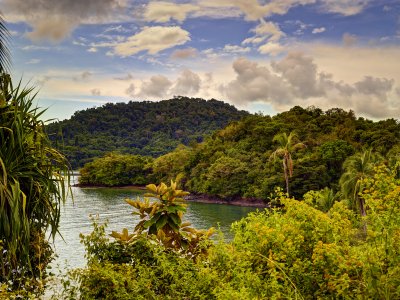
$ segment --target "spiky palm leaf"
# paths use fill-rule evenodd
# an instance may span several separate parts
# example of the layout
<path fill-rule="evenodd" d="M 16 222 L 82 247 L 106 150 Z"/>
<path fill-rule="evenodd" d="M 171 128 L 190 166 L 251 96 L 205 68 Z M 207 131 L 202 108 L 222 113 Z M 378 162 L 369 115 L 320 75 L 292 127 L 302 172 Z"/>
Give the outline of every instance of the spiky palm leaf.
<path fill-rule="evenodd" d="M 344 197 L 349 201 L 350 205 L 354 210 L 358 210 L 362 216 L 366 216 L 366 210 L 365 206 L 364 201 L 359 195 L 362 190 L 362 180 L 367 177 L 373 175 L 374 171 L 374 167 L 380 162 L 380 157 L 373 153 L 371 148 L 362 153 L 358 153 L 350 157 L 344 162 L 343 167 L 345 171 L 342 175 L 339 181 L 341 188 L 341 192 Z"/>
<path fill-rule="evenodd" d="M 53 237 L 57 233 L 60 217 L 60 205 L 66 198 L 69 174 L 68 163 L 63 155 L 51 147 L 50 141 L 44 131 L 44 123 L 39 119 L 43 112 L 33 105 L 32 89 L 22 88 L 20 83 L 14 89 L 9 75 L 3 74 L 0 78 L 0 212 L 0 239 L 6 252 L 0 258 L 3 279 L 7 278 L 13 270 L 17 269 L 32 273 L 29 254 L 32 230 L 43 233 L 48 229 Z"/>

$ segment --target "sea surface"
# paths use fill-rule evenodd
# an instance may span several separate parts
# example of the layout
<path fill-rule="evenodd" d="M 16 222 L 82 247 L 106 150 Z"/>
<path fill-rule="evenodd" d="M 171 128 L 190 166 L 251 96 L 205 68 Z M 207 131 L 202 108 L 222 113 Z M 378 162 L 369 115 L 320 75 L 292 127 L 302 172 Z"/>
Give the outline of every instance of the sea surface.
<path fill-rule="evenodd" d="M 68 268 L 85 267 L 84 248 L 80 241 L 79 233 L 88 234 L 93 230 L 91 216 L 98 216 L 100 223 L 109 222 L 105 232 L 109 233 L 113 230 L 121 232 L 124 227 L 131 233 L 139 220 L 138 216 L 131 214 L 135 209 L 126 203 L 124 199 L 130 199 L 143 198 L 143 191 L 133 189 L 105 188 L 88 188 L 72 187 L 73 198 L 70 197 L 61 210 L 60 230 L 61 236 L 57 236 L 54 242 L 55 250 L 58 257 L 52 262 L 53 269 L 65 270 Z M 223 232 L 226 239 L 232 239 L 232 234 L 230 228 L 231 224 L 245 216 L 250 212 L 257 209 L 253 207 L 245 207 L 220 204 L 214 204 L 194 202 L 188 202 L 187 212 L 183 220 L 192 222 L 192 226 L 198 229 L 206 229 L 212 227 L 218 228 Z"/>

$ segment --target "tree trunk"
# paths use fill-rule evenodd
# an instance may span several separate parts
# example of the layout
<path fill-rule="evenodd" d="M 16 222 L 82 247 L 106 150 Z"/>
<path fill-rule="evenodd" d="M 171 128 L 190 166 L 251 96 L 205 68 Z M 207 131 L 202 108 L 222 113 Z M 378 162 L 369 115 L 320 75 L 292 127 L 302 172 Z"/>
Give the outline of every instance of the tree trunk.
<path fill-rule="evenodd" d="M 287 163 L 287 157 L 285 156 L 283 161 L 284 169 L 284 174 L 285 178 L 286 186 L 287 197 L 289 197 L 289 177 Z"/>
<path fill-rule="evenodd" d="M 361 215 L 363 219 L 362 221 L 363 225 L 363 232 L 365 236 L 367 233 L 367 227 L 366 220 L 364 218 L 366 217 L 365 200 L 363 198 L 357 197 L 357 200 L 359 204 L 360 212 Z"/>

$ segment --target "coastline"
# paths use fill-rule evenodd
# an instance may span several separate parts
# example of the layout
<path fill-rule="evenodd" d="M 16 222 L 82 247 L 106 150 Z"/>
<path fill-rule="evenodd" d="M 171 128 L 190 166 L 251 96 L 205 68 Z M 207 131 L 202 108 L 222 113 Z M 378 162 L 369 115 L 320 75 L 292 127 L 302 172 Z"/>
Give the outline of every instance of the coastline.
<path fill-rule="evenodd" d="M 190 192 L 191 193 L 187 196 L 183 198 L 189 202 L 195 202 L 213 204 L 219 204 L 239 206 L 247 207 L 268 208 L 269 204 L 265 202 L 261 199 L 247 198 L 236 197 L 231 199 L 226 199 L 215 196 L 204 194 L 197 194 Z M 108 188 L 115 189 L 132 190 L 136 190 L 145 191 L 147 186 L 143 185 L 138 185 L 116 186 L 112 187 L 103 185 L 88 185 L 74 184 L 73 187 L 88 188 Z"/>

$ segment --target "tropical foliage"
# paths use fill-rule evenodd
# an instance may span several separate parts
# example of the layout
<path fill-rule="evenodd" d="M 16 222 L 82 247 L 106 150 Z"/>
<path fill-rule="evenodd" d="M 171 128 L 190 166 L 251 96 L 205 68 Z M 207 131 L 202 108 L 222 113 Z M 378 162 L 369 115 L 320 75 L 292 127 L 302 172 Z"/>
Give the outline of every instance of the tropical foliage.
<path fill-rule="evenodd" d="M 0 298 L 18 298 L 34 297 L 43 292 L 46 267 L 51 260 L 53 252 L 45 235 L 47 231 L 53 238 L 57 232 L 60 218 L 60 205 L 65 201 L 68 183 L 68 163 L 65 157 L 51 146 L 50 141 L 44 131 L 44 124 L 41 118 L 43 112 L 33 105 L 34 96 L 32 88 L 23 88 L 20 83 L 14 87 L 10 75 L 6 73 L 10 62 L 10 57 L 6 42 L 8 35 L 2 19 L 0 19 L 0 169 Z"/>
<path fill-rule="evenodd" d="M 0 79 L 1 88 L 0 101 L 1 120 L 0 135 L 1 142 L 0 149 L 0 238 L 2 251 L 0 256 L 1 282 L 12 282 L 12 288 L 19 288 L 24 283 L 19 281 L 22 277 L 37 279 L 44 278 L 46 271 L 45 267 L 49 261 L 51 252 L 44 236 L 47 229 L 53 237 L 57 233 L 60 217 L 60 206 L 66 199 L 68 180 L 68 164 L 64 156 L 52 147 L 48 138 L 44 131 L 44 125 L 40 118 L 43 112 L 33 106 L 32 90 L 13 86 L 9 75 L 4 74 Z M 34 288 L 35 284 L 29 287 Z M 40 288 L 40 284 L 35 286 Z"/>
<path fill-rule="evenodd" d="M 289 180 L 293 175 L 293 167 L 292 152 L 305 147 L 304 143 L 296 142 L 297 136 L 293 131 L 288 135 L 285 133 L 278 134 L 274 136 L 273 141 L 278 143 L 278 148 L 271 154 L 270 158 L 275 159 L 278 157 L 282 157 L 283 167 L 286 186 L 286 192 L 289 196 Z"/>
<path fill-rule="evenodd" d="M 361 215 L 349 209 L 344 201 L 338 201 L 326 212 L 314 208 L 306 202 L 287 198 L 283 192 L 277 194 L 283 207 L 254 213 L 233 224 L 234 239 L 229 242 L 220 240 L 208 246 L 207 251 L 193 260 L 182 254 L 180 249 L 161 242 L 153 234 L 130 236 L 127 229 L 120 234 L 112 233 L 116 240 L 108 240 L 105 234 L 105 227 L 96 224 L 93 233 L 83 239 L 90 259 L 87 267 L 73 271 L 65 282 L 65 289 L 56 298 L 74 298 L 80 295 L 82 299 L 280 299 L 398 299 L 400 295 L 400 202 L 400 183 L 395 172 L 389 172 L 386 166 L 381 165 L 376 168 L 372 177 L 362 179 L 362 184 L 365 188 L 361 193 L 365 201 L 367 229 L 367 235 L 360 235 Z M 149 203 L 136 201 L 134 206 L 146 216 L 139 222 L 138 226 L 160 230 L 162 222 L 158 211 L 148 218 Z M 157 187 L 153 185 L 149 188 L 159 194 L 171 188 L 161 185 Z M 323 191 L 317 198 L 328 192 Z M 152 223 L 151 218 L 158 219 Z"/>
<path fill-rule="evenodd" d="M 148 177 L 150 173 L 147 167 L 153 160 L 154 158 L 137 155 L 132 155 L 113 153 L 111 153 L 102 158 L 98 158 L 91 162 L 86 164 L 80 171 L 79 183 L 83 185 L 93 185 L 116 186 L 120 186 L 133 184 L 140 185 L 145 185 L 148 181 Z"/>
<path fill-rule="evenodd" d="M 156 157 L 167 153 L 173 150 L 180 144 L 188 145 L 199 142 L 216 130 L 224 127 L 231 121 L 238 120 L 249 114 L 244 111 L 238 111 L 234 106 L 212 99 L 207 101 L 199 98 L 190 98 L 178 96 L 172 99 L 158 102 L 145 101 L 141 102 L 133 101 L 127 103 L 105 104 L 104 106 L 76 112 L 70 119 L 52 123 L 47 126 L 47 131 L 55 146 L 66 155 L 74 169 L 81 167 L 86 163 L 109 152 L 117 152 L 128 154 L 151 156 Z"/>
<path fill-rule="evenodd" d="M 338 109 L 323 111 L 313 107 L 306 109 L 295 107 L 288 111 L 275 116 L 251 115 L 239 121 L 233 122 L 223 129 L 215 132 L 203 142 L 186 146 L 181 145 L 171 152 L 156 158 L 146 166 L 143 173 L 148 182 L 168 181 L 176 178 L 180 187 L 195 193 L 207 194 L 227 199 L 242 198 L 255 198 L 268 200 L 277 186 L 290 191 L 290 195 L 299 199 L 310 190 L 317 191 L 327 188 L 332 190 L 333 195 L 342 190 L 339 181 L 343 174 L 348 172 L 349 161 L 344 167 L 344 162 L 353 155 L 366 149 L 373 149 L 371 156 L 385 156 L 393 167 L 399 155 L 400 135 L 400 125 L 396 120 L 392 119 L 377 122 L 355 117 L 353 113 Z M 276 156 L 280 160 L 270 159 Z M 346 199 L 351 194 L 345 193 Z M 285 163 L 282 169 L 282 158 Z M 92 173 L 97 172 L 93 168 Z"/>

